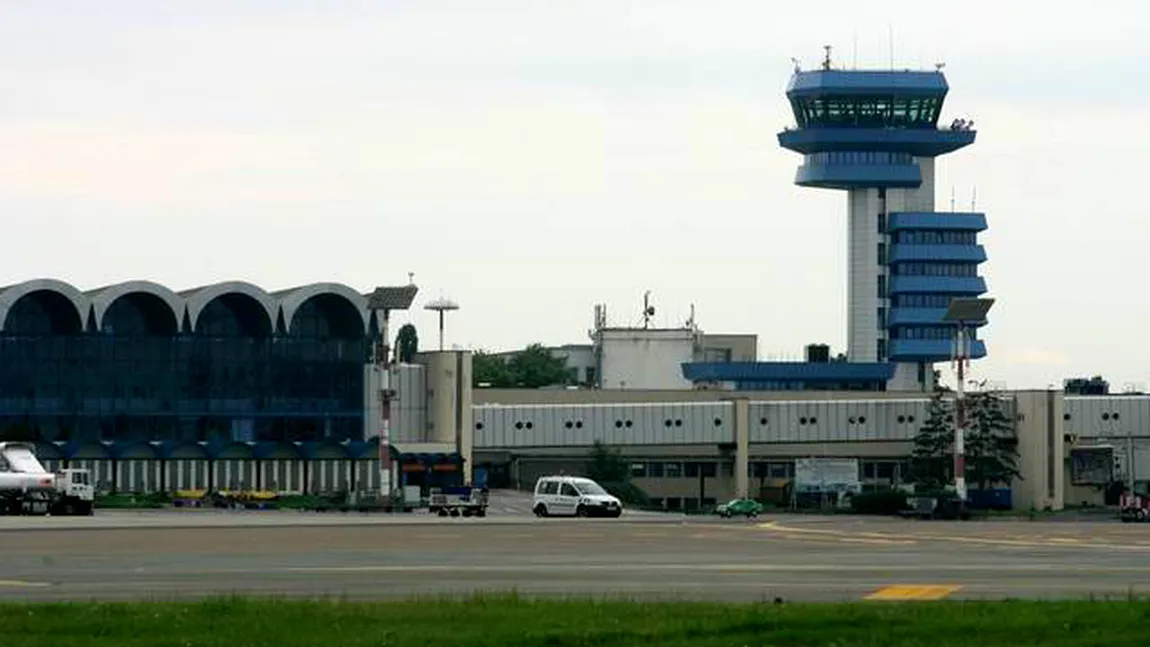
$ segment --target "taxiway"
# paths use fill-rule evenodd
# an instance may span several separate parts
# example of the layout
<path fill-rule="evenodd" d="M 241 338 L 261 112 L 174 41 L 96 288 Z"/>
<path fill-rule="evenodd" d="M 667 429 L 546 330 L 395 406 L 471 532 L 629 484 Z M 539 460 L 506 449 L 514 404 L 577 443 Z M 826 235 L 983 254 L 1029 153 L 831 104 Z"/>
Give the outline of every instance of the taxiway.
<path fill-rule="evenodd" d="M 782 516 L 749 521 L 641 515 L 619 520 L 543 519 L 512 515 L 482 519 L 442 519 L 428 516 L 259 513 L 105 513 L 52 527 L 0 528 L 0 600 L 174 599 L 233 593 L 291 596 L 341 596 L 360 599 L 517 590 L 521 594 L 729 600 L 823 600 L 1123 596 L 1150 590 L 1150 529 L 1142 525 L 1000 521 L 957 523 L 832 517 Z M 174 526 L 169 517 L 182 515 L 183 522 Z"/>

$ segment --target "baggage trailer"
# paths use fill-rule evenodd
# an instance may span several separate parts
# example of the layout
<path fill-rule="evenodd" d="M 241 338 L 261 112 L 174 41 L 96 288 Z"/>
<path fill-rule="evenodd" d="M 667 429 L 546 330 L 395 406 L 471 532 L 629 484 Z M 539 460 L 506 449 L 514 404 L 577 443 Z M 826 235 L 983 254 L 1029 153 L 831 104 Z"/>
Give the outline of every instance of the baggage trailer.
<path fill-rule="evenodd" d="M 47 514 L 81 516 L 93 515 L 94 506 L 94 488 L 89 470 L 72 468 L 51 472 L 46 470 L 35 455 L 35 445 L 23 442 L 0 442 L 0 515 L 42 515 Z"/>
<path fill-rule="evenodd" d="M 486 488 L 463 487 L 453 487 L 433 488 L 430 492 L 428 509 L 430 513 L 437 514 L 442 517 L 450 516 L 455 517 L 485 517 L 488 505 L 488 494 Z"/>
<path fill-rule="evenodd" d="M 1150 497 L 1130 492 L 1126 492 L 1121 495 L 1119 506 L 1119 516 L 1122 522 L 1128 523 L 1135 522 L 1147 522 L 1150 518 Z"/>

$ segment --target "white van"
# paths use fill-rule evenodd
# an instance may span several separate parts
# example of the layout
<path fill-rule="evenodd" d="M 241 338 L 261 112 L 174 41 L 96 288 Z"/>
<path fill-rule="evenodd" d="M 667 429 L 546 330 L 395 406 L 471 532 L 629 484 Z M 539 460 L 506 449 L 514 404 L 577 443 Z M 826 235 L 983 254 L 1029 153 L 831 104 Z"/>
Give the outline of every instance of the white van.
<path fill-rule="evenodd" d="M 588 478 L 569 476 L 546 476 L 539 478 L 535 486 L 532 508 L 535 515 L 539 517 L 558 516 L 589 517 L 593 516 L 617 518 L 621 516 L 623 509 L 621 501 L 609 493 L 596 482 Z"/>

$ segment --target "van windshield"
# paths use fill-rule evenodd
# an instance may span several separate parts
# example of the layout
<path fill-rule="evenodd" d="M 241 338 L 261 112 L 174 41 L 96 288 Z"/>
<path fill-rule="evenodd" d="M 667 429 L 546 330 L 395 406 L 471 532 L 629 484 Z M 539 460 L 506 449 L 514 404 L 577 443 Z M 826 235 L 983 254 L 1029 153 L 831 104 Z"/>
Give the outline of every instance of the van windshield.
<path fill-rule="evenodd" d="M 609 494 L 599 485 L 592 481 L 576 481 L 574 484 L 578 491 L 583 495 L 600 495 Z"/>

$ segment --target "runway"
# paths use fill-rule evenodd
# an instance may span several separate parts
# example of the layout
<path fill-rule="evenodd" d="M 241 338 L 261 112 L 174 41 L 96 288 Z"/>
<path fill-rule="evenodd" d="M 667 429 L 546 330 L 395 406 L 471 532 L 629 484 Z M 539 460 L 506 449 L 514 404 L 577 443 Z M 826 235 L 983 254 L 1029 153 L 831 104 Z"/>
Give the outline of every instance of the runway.
<path fill-rule="evenodd" d="M 392 515 L 383 518 L 328 516 L 324 526 L 254 524 L 244 516 L 218 515 L 215 525 L 100 527 L 102 516 L 78 520 L 93 522 L 86 531 L 0 530 L 0 600 L 173 599 L 232 593 L 303 596 L 343 596 L 360 599 L 517 590 L 520 594 L 615 596 L 745 601 L 782 597 L 787 600 L 848 600 L 1119 596 L 1150 591 L 1150 526 L 1109 523 L 974 522 L 960 523 L 780 516 L 756 521 L 646 517 L 624 520 L 504 518 L 446 519 Z M 296 520 L 321 518 L 325 515 L 296 515 Z"/>

